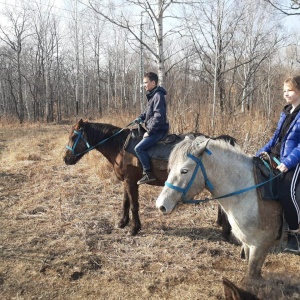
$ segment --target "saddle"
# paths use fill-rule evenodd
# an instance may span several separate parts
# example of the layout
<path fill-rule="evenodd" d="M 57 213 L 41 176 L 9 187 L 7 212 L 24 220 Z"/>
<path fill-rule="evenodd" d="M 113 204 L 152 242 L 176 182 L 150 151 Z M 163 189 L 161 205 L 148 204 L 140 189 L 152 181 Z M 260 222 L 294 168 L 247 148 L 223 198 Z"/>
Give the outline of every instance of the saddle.
<path fill-rule="evenodd" d="M 259 194 L 263 200 L 272 200 L 279 201 L 278 196 L 278 177 L 274 178 L 276 176 L 281 172 L 274 167 L 276 166 L 271 165 L 265 161 L 258 157 L 253 157 L 254 176 L 256 184 L 259 184 L 268 181 L 268 182 L 257 188 Z"/>
<path fill-rule="evenodd" d="M 172 135 L 167 135 L 147 150 L 147 153 L 151 159 L 166 161 L 168 161 L 171 152 L 175 145 L 184 139 L 186 137 L 183 135 L 170 134 Z M 147 131 L 142 127 L 132 129 L 128 136 L 124 145 L 124 150 L 136 156 L 134 149 L 137 144 L 142 140 L 143 134 Z"/>

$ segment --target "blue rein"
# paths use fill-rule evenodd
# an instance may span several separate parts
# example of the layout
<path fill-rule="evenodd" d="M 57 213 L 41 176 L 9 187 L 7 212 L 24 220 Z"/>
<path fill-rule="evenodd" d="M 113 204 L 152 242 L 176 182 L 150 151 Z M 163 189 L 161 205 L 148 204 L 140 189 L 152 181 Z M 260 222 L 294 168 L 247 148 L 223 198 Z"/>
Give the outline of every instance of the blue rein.
<path fill-rule="evenodd" d="M 215 200 L 225 198 L 243 193 L 259 187 L 273 180 L 282 174 L 281 172 L 277 175 L 273 177 L 268 180 L 256 185 L 252 186 L 233 192 L 220 196 L 208 199 L 209 198 L 203 199 L 205 200 L 185 199 L 186 195 L 191 187 L 194 181 L 199 168 L 201 169 L 206 185 L 211 192 L 214 188 L 207 176 L 204 165 L 203 164 L 201 158 L 196 157 L 191 154 L 187 154 L 187 156 L 196 162 L 197 164 L 194 171 L 192 176 L 189 182 L 185 188 L 182 188 L 174 185 L 166 181 L 164 185 L 183 194 L 183 198 L 182 202 L 185 204 L 197 204 L 207 202 L 211 200 Z M 213 154 L 207 149 L 205 149 L 205 152 L 210 155 Z M 279 161 L 274 159 L 277 164 L 281 164 L 280 163 Z"/>

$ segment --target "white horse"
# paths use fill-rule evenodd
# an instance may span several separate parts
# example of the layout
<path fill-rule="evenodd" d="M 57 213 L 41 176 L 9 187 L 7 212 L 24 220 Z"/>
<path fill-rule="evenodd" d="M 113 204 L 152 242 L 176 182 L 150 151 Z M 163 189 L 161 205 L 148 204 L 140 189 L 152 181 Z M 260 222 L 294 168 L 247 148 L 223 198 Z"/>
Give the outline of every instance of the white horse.
<path fill-rule="evenodd" d="M 257 278 L 261 276 L 261 269 L 269 249 L 276 239 L 280 230 L 281 222 L 281 207 L 279 203 L 274 201 L 264 201 L 259 199 L 257 191 L 254 187 L 247 192 L 235 194 L 234 191 L 239 191 L 246 188 L 255 186 L 252 158 L 248 156 L 240 149 L 238 145 L 233 146 L 224 140 L 218 139 L 214 140 L 204 136 L 200 136 L 195 139 L 187 139 L 181 142 L 173 149 L 169 161 L 169 168 L 170 172 L 166 183 L 156 202 L 156 207 L 164 214 L 170 214 L 176 206 L 178 204 L 192 198 L 205 188 L 211 193 L 213 197 L 220 197 L 218 200 L 228 216 L 228 219 L 232 227 L 232 232 L 242 243 L 245 253 L 245 257 L 248 264 L 246 279 Z M 234 193 L 234 195 L 224 198 L 221 196 Z"/>

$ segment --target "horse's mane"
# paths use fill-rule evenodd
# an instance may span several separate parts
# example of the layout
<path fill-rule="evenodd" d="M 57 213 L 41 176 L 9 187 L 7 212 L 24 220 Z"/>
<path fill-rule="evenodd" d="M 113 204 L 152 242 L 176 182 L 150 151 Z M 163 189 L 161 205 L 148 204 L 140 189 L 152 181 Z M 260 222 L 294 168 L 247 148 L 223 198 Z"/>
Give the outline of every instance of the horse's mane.
<path fill-rule="evenodd" d="M 122 148 L 129 133 L 129 129 L 126 129 L 122 131 L 120 130 L 122 129 L 118 127 L 111 124 L 101 123 L 94 123 L 84 122 L 84 130 L 88 137 L 88 140 L 94 145 L 107 138 L 113 137 L 102 144 L 101 145 L 102 149 L 107 149 L 120 151 L 118 150 L 122 149 Z M 116 133 L 120 131 L 122 132 L 117 134 Z M 115 133 L 116 134 L 116 136 L 112 137 Z M 112 145 L 113 142 L 113 147 Z"/>
<path fill-rule="evenodd" d="M 234 152 L 241 154 L 243 152 L 237 143 L 237 140 L 233 137 L 229 135 L 222 135 L 215 137 L 210 137 L 206 135 L 201 134 L 193 138 L 190 136 L 175 146 L 172 152 L 171 153 L 169 160 L 169 166 L 173 165 L 175 158 L 177 159 L 180 155 L 184 161 L 184 157 L 189 153 L 194 153 L 198 150 L 198 145 L 196 141 L 198 137 L 199 138 L 204 138 L 212 140 L 219 144 L 220 144 L 221 147 L 226 148 L 234 148 Z"/>
<path fill-rule="evenodd" d="M 233 137 L 229 135 L 220 135 L 220 136 L 213 138 L 210 139 L 217 140 L 222 140 L 229 143 L 231 146 L 235 146 L 238 145 L 237 142 L 237 140 Z"/>

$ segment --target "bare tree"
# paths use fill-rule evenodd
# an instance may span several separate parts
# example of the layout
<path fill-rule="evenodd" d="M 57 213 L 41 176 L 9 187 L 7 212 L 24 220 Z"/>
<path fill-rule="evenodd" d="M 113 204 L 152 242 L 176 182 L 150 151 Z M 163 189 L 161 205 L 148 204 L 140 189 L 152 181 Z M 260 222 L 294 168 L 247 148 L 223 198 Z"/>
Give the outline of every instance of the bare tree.
<path fill-rule="evenodd" d="M 104 38 L 103 33 L 106 22 L 101 20 L 96 16 L 94 16 L 94 12 L 90 17 L 94 19 L 94 22 L 91 27 L 90 25 L 88 39 L 89 37 L 89 42 L 93 56 L 92 60 L 94 65 L 95 73 L 95 84 L 96 96 L 97 100 L 96 103 L 97 110 L 100 116 L 103 114 L 104 104 L 102 100 L 103 90 L 102 86 L 106 83 L 105 76 L 102 65 L 103 61 L 102 55 L 104 46 L 103 43 Z"/>
<path fill-rule="evenodd" d="M 298 0 L 263 0 L 268 3 L 273 7 L 282 13 L 289 16 L 294 15 L 300 15 L 300 1 Z"/>
<path fill-rule="evenodd" d="M 237 5 L 236 1 L 218 0 L 216 1 L 207 1 L 205 5 L 194 5 L 186 16 L 187 29 L 193 41 L 195 52 L 201 63 L 200 66 L 206 74 L 206 78 L 207 84 L 212 85 L 213 91 L 212 116 L 212 130 L 214 126 L 215 111 L 217 102 L 221 112 L 224 112 L 225 98 L 225 75 L 230 67 L 227 66 L 228 62 L 230 45 L 232 44 L 238 27 L 243 19 L 243 14 L 231 9 Z"/>
<path fill-rule="evenodd" d="M 24 122 L 25 111 L 23 93 L 22 87 L 23 85 L 22 55 L 22 53 L 25 41 L 30 34 L 28 31 L 28 10 L 24 9 L 21 11 L 14 10 L 6 8 L 7 9 L 3 12 L 3 16 L 7 21 L 7 26 L 0 25 L 0 39 L 8 46 L 11 51 L 4 54 L 10 59 L 11 63 L 16 69 L 17 94 L 12 93 L 14 88 L 12 78 L 12 74 L 8 74 L 8 79 L 11 85 L 12 98 L 15 103 L 15 107 L 20 123 Z"/>
<path fill-rule="evenodd" d="M 117 6 L 114 2 L 109 2 L 106 8 L 106 13 L 104 5 L 100 6 L 97 1 L 89 0 L 90 7 L 100 15 L 118 27 L 128 30 L 133 37 L 137 41 L 151 53 L 155 59 L 157 67 L 161 85 L 165 85 L 165 74 L 166 76 L 165 60 L 164 39 L 170 34 L 174 34 L 174 28 L 170 31 L 164 32 L 163 28 L 164 26 L 164 20 L 166 12 L 171 5 L 178 2 L 171 0 L 157 0 L 153 1 L 147 0 L 142 1 L 136 0 L 125 0 Z M 150 21 L 150 22 L 145 30 L 145 26 L 141 28 L 136 20 L 133 16 L 135 11 L 137 16 L 140 15 L 141 10 L 147 15 Z M 130 7 L 130 15 L 127 14 L 123 7 Z M 142 40 L 139 30 L 143 30 L 143 38 Z M 121 13 L 117 16 L 117 11 Z"/>
<path fill-rule="evenodd" d="M 36 70 L 32 79 L 34 80 L 31 84 L 38 93 L 34 92 L 33 94 L 34 98 L 34 103 L 37 103 L 41 100 L 43 107 L 45 107 L 45 116 L 47 122 L 52 122 L 54 119 L 54 72 L 52 72 L 55 61 L 55 57 L 57 45 L 57 28 L 56 21 L 53 16 L 53 6 L 43 6 L 36 2 L 31 7 L 32 12 L 31 17 L 31 21 L 34 29 L 35 39 L 32 40 L 32 44 L 36 44 Z M 38 109 L 35 109 L 35 119 L 39 113 Z"/>

